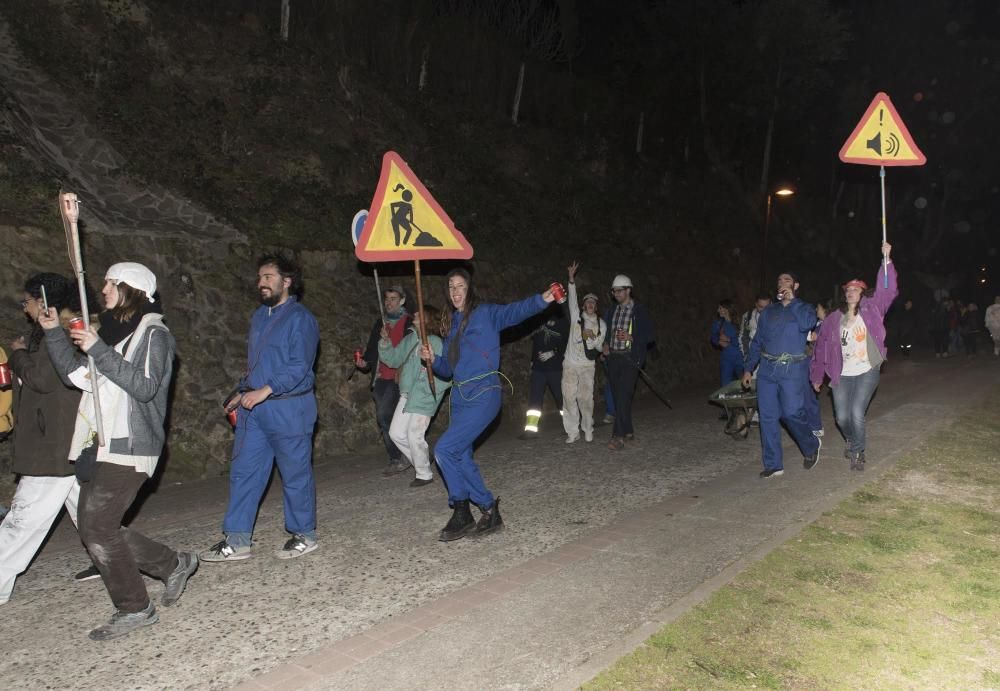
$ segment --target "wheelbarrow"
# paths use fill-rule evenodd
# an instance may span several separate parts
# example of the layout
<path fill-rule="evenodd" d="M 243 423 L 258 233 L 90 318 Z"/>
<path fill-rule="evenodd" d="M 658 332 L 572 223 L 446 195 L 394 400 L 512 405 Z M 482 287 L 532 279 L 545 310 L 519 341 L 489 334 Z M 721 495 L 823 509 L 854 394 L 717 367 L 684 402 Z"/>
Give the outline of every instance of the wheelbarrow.
<path fill-rule="evenodd" d="M 710 402 L 723 407 L 727 416 L 725 432 L 735 440 L 745 440 L 749 433 L 750 424 L 757 410 L 756 380 L 752 380 L 750 389 L 744 389 L 740 380 L 734 380 L 725 386 L 713 392 L 709 397 Z"/>

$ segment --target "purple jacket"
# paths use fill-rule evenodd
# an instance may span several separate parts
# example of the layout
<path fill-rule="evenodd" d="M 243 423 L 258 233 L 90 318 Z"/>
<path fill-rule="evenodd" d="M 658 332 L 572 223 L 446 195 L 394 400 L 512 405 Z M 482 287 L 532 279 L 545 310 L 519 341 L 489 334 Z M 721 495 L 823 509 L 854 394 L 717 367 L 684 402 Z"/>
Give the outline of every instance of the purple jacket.
<path fill-rule="evenodd" d="M 840 310 L 830 313 L 822 324 L 815 344 L 813 356 L 810 367 L 810 380 L 815 385 L 822 384 L 825 375 L 829 378 L 831 387 L 838 386 L 843 364 L 843 358 L 840 340 Z M 888 267 L 888 287 L 885 287 L 884 273 L 880 265 L 876 278 L 874 295 L 870 298 L 862 297 L 859 307 L 859 312 L 881 355 L 886 358 L 887 352 L 885 344 L 886 331 L 884 324 L 885 315 L 898 294 L 897 275 L 894 262 L 889 262 Z"/>

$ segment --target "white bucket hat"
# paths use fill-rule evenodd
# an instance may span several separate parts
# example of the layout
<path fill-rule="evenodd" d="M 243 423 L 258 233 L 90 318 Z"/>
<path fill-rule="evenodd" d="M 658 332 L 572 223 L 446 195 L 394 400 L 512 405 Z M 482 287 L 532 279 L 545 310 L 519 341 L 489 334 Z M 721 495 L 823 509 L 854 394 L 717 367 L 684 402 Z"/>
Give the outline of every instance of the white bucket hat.
<path fill-rule="evenodd" d="M 150 302 L 154 302 L 154 295 L 156 291 L 156 277 L 148 268 L 141 264 L 133 262 L 121 262 L 113 265 L 107 270 L 105 278 L 113 281 L 117 284 L 123 282 L 136 289 L 144 292 Z"/>

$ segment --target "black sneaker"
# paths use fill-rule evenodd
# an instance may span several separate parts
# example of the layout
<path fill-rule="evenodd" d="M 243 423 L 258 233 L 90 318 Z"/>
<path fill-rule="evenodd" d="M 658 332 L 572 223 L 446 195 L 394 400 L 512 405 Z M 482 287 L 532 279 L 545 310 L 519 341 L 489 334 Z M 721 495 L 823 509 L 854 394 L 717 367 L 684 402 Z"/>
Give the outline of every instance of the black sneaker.
<path fill-rule="evenodd" d="M 783 475 L 783 469 L 768 469 L 759 473 L 759 477 L 765 479 L 779 476 Z"/>
<path fill-rule="evenodd" d="M 199 559 L 197 554 L 193 552 L 178 552 L 178 565 L 165 581 L 165 589 L 161 599 L 161 604 L 167 608 L 177 603 L 185 588 L 187 580 L 196 572 L 199 566 Z"/>
<path fill-rule="evenodd" d="M 92 565 L 74 575 L 74 582 L 83 582 L 93 580 L 101 577 L 100 573 L 96 567 Z"/>
<path fill-rule="evenodd" d="M 852 460 L 851 465 L 851 470 L 864 471 L 865 467 L 865 455 L 863 451 L 857 454 Z"/>
<path fill-rule="evenodd" d="M 412 466 L 404 461 L 400 460 L 398 461 L 391 462 L 383 472 L 383 476 L 388 477 L 404 472 Z"/>
<path fill-rule="evenodd" d="M 154 624 L 158 621 L 159 617 L 151 601 L 144 610 L 133 613 L 115 612 L 107 623 L 92 630 L 88 635 L 92 640 L 99 641 L 108 640 L 126 635 L 140 628 Z"/>
<path fill-rule="evenodd" d="M 434 482 L 433 478 L 426 479 L 414 478 L 408 485 L 413 488 L 425 486 Z"/>
<path fill-rule="evenodd" d="M 318 549 L 318 541 L 306 537 L 300 534 L 295 534 L 285 543 L 282 549 L 277 551 L 274 555 L 279 559 L 290 559 L 302 556 Z"/>
<path fill-rule="evenodd" d="M 822 447 L 822 437 L 818 436 L 816 437 L 818 444 L 816 451 L 811 456 L 804 457 L 803 462 L 803 467 L 807 470 L 812 469 L 819 462 L 820 451 Z"/>

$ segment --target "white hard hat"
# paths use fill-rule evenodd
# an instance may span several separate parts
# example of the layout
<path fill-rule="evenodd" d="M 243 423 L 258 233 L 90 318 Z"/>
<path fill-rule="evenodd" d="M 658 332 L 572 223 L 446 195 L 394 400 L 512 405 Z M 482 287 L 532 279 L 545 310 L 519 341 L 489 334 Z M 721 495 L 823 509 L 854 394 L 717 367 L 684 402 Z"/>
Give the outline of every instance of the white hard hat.
<path fill-rule="evenodd" d="M 632 288 L 633 286 L 631 279 L 627 275 L 619 274 L 614 279 L 612 285 L 613 288 Z"/>

